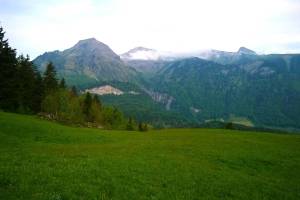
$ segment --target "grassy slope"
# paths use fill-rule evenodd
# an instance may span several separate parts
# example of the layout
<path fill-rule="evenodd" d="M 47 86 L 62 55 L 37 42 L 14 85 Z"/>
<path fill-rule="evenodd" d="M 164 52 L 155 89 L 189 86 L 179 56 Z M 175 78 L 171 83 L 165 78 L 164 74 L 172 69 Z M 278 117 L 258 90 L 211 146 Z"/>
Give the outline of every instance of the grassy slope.
<path fill-rule="evenodd" d="M 0 112 L 0 199 L 300 199 L 300 135 L 291 135 L 245 132 L 208 129 L 184 129 L 155 131 L 146 133 L 111 131 L 103 131 L 92 129 L 72 128 L 40 120 L 34 117 L 3 113 Z"/>

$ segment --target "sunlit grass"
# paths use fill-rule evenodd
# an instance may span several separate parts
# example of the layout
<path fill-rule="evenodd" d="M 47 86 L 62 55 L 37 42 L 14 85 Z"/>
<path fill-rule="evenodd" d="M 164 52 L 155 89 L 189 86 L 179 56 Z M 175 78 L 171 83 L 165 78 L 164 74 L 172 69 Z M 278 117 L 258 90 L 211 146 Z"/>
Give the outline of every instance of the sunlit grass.
<path fill-rule="evenodd" d="M 74 128 L 40 120 L 36 117 L 4 113 L 0 113 L 0 199 L 300 199 L 300 135 L 276 134 L 247 132 L 213 129 L 175 129 L 145 132 L 107 131 L 94 129 Z"/>

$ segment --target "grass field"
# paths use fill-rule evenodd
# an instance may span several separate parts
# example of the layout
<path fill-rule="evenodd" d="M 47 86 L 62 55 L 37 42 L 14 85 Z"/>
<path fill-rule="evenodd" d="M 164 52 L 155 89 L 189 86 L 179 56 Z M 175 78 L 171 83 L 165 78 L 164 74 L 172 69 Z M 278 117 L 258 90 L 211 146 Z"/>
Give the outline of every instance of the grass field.
<path fill-rule="evenodd" d="M 164 199 L 273 199 L 300 199 L 300 135 L 245 132 L 213 129 L 181 129 L 154 131 L 147 132 L 105 131 L 93 129 L 74 128 L 40 120 L 35 117 L 4 113 L 0 111 L 0 199 L 51 199 L 55 200 L 68 199 Z"/>

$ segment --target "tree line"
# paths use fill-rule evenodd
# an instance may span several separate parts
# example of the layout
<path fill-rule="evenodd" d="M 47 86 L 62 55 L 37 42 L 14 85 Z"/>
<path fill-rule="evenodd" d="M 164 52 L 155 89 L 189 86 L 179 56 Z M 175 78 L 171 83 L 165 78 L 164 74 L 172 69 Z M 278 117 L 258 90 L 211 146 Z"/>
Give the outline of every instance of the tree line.
<path fill-rule="evenodd" d="M 30 60 L 29 56 L 17 56 L 16 50 L 9 46 L 8 40 L 4 38 L 5 33 L 0 26 L 0 109 L 4 111 L 28 114 L 37 114 L 43 118 L 80 126 L 99 127 L 109 129 L 116 129 L 137 130 L 144 131 L 148 130 L 148 124 L 141 122 L 137 124 L 133 118 L 127 119 L 119 109 L 109 106 L 103 106 L 101 101 L 98 96 L 88 93 L 79 94 L 75 87 L 68 88 L 64 79 L 58 80 L 54 65 L 50 61 L 42 75 Z"/>

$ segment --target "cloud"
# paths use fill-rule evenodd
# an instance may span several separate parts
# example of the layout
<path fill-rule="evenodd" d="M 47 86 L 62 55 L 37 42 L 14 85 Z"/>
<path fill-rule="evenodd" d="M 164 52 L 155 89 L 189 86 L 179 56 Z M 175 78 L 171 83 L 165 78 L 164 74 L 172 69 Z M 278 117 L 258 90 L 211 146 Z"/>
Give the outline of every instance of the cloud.
<path fill-rule="evenodd" d="M 68 48 L 81 39 L 94 37 L 107 44 L 115 51 L 120 53 L 136 46 L 144 46 L 165 51 L 188 51 L 206 48 L 212 48 L 231 51 L 235 50 L 240 46 L 246 46 L 256 50 L 272 52 L 273 49 L 280 49 L 283 43 L 289 44 L 300 41 L 300 1 L 294 0 L 182 0 L 153 0 L 149 1 L 139 0 L 63 0 L 39 1 L 35 0 L 19 1 L 0 0 L 1 5 L 0 12 L 0 18 L 12 45 L 23 53 L 28 53 L 33 57 L 46 51 Z M 282 48 L 282 52 L 287 49 Z"/>

